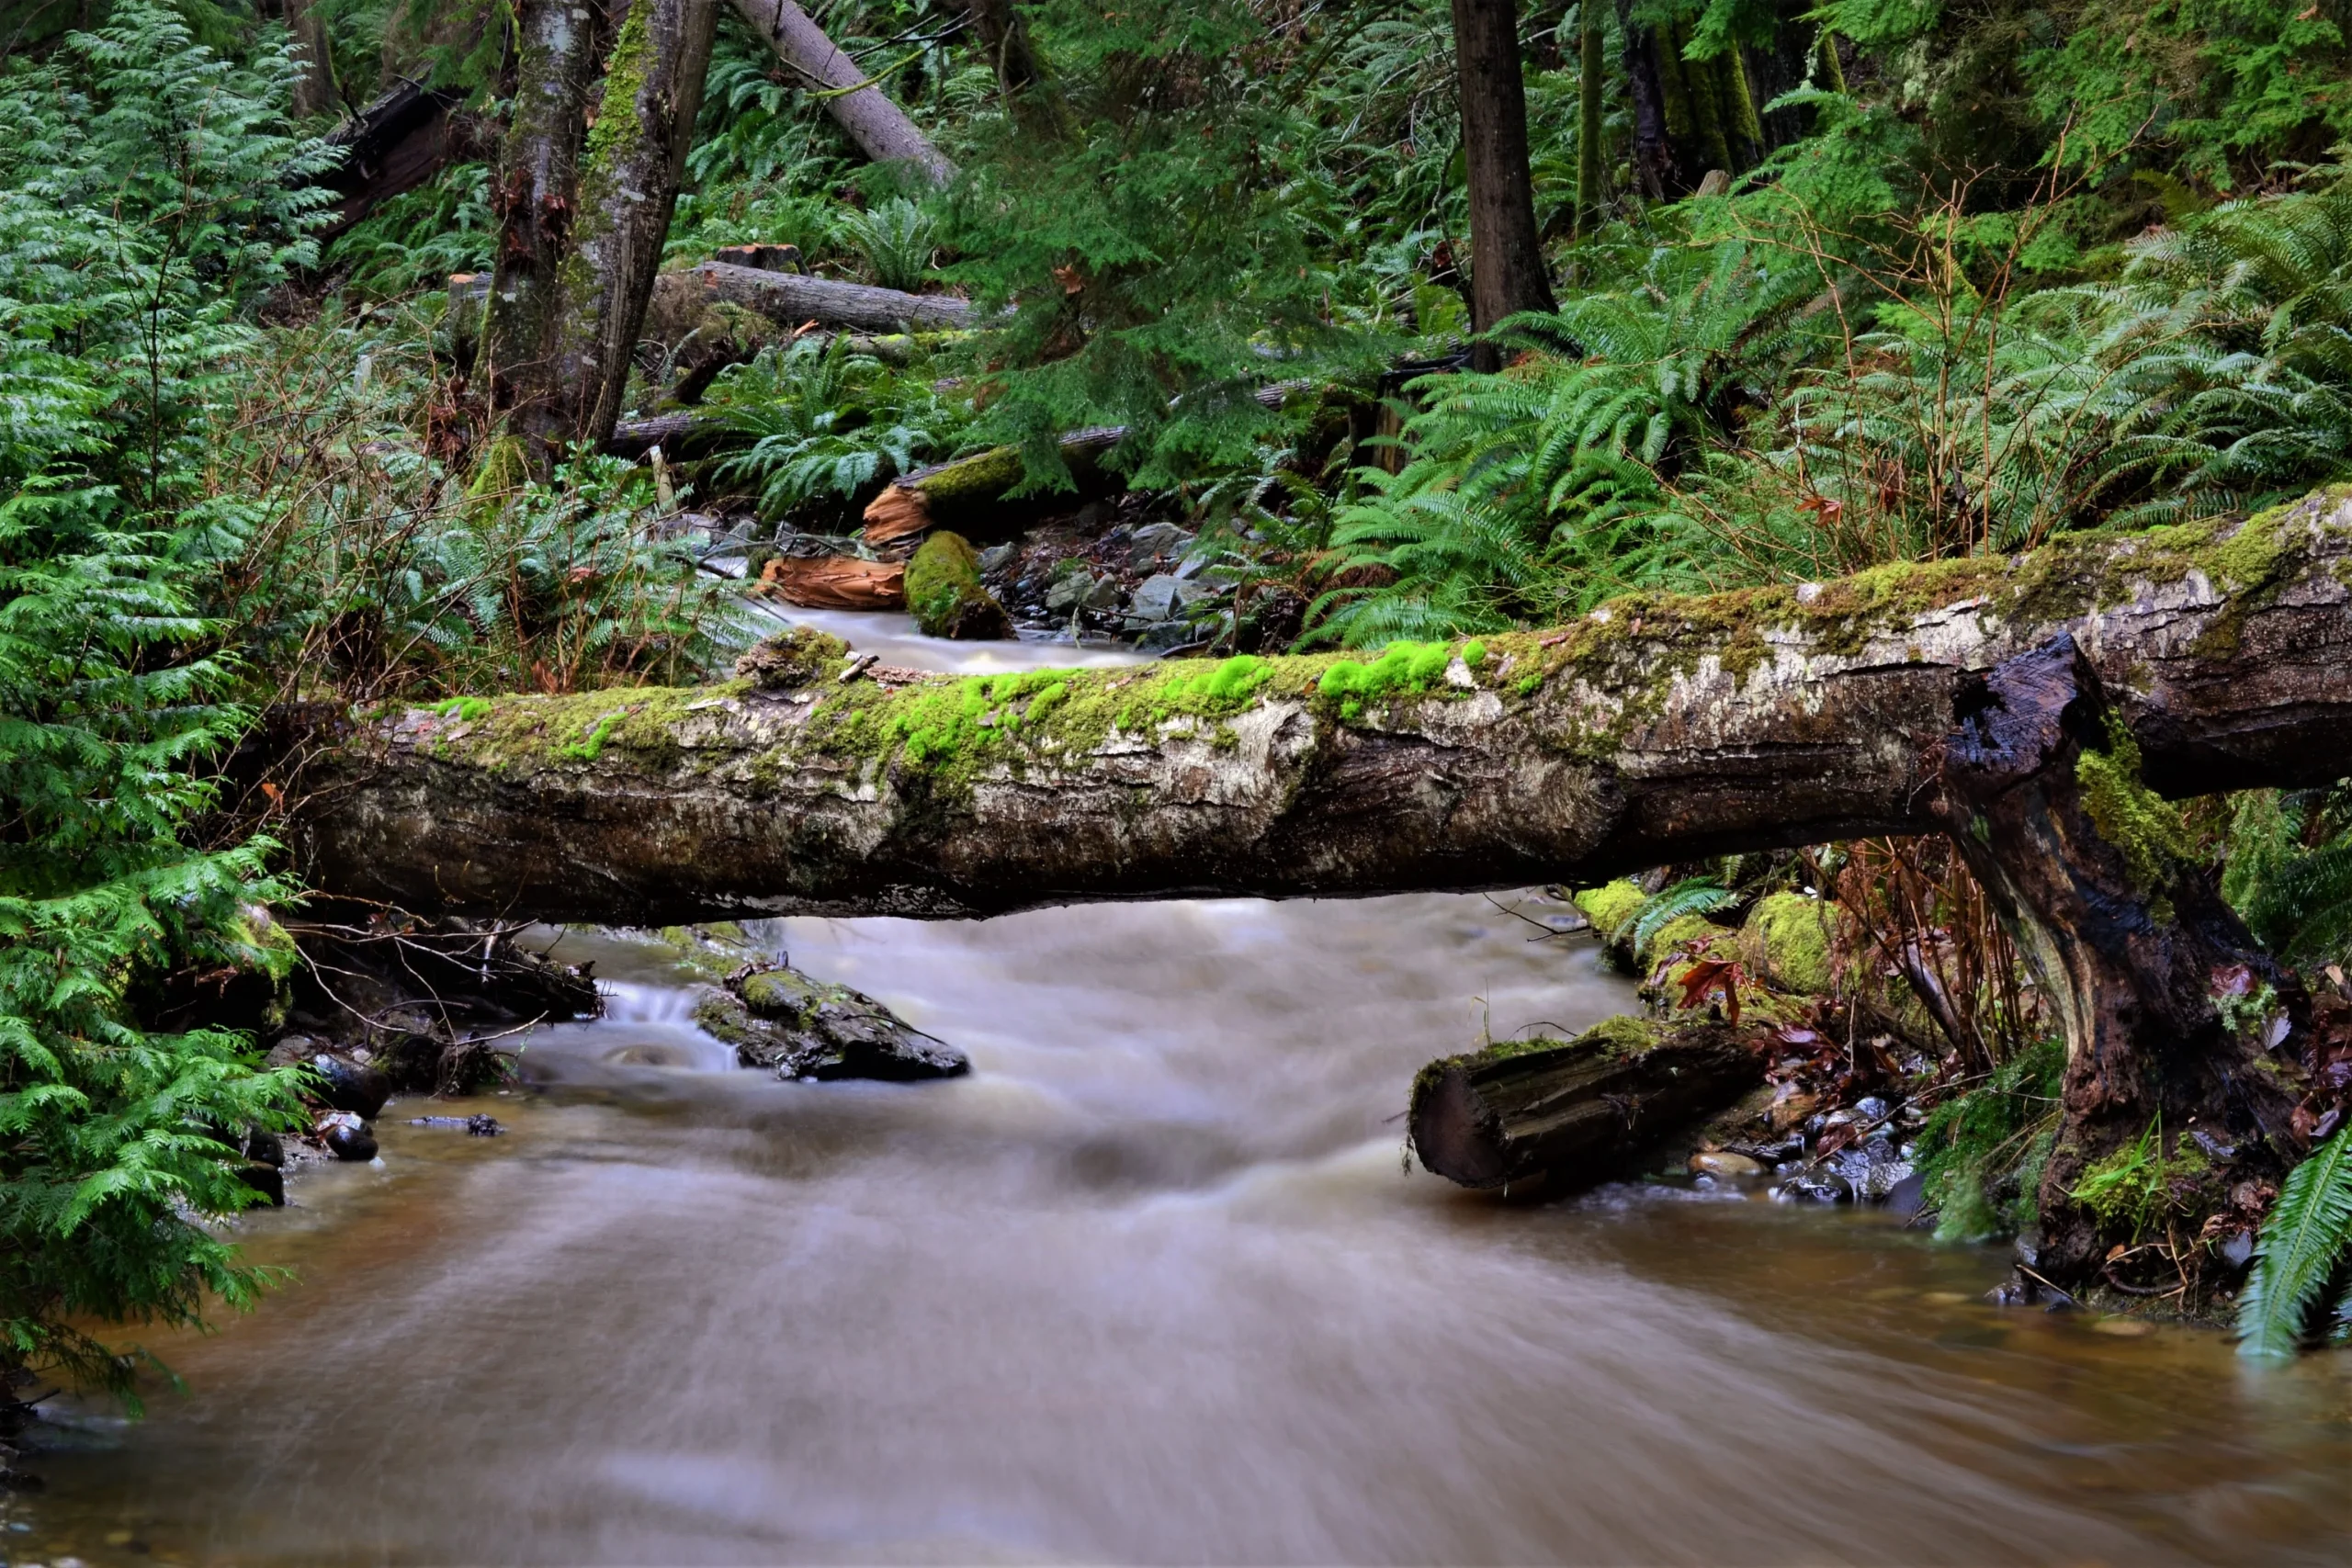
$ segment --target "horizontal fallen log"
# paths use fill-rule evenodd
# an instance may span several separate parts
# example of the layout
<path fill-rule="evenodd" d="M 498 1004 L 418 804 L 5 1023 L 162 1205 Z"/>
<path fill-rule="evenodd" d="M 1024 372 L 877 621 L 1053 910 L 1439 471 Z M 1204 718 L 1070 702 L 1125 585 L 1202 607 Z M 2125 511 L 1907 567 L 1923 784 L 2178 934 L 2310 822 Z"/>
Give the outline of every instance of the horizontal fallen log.
<path fill-rule="evenodd" d="M 1354 894 L 1597 883 L 1620 870 L 1859 835 L 1939 831 L 1935 785 L 1951 735 L 1984 700 L 1985 672 L 2064 632 L 2075 638 L 2154 788 L 2167 795 L 2328 782 L 2344 773 L 2352 722 L 2352 492 L 2341 491 L 2236 524 L 2211 522 L 2135 535 L 2068 536 L 2029 555 L 1887 568 L 1842 581 L 1694 598 L 1623 598 L 1556 632 L 1509 634 L 1437 649 L 1398 645 L 1376 661 L 1324 655 L 967 679 L 912 675 L 768 691 L 751 684 L 495 698 L 390 715 L 360 726 L 306 777 L 293 830 L 311 885 L 424 909 L 647 924 L 788 911 L 955 917 L 1089 899 Z"/>
<path fill-rule="evenodd" d="M 429 89 L 413 80 L 401 80 L 326 136 L 327 142 L 344 152 L 344 160 L 321 181 L 340 197 L 333 219 L 315 233 L 322 241 L 344 232 L 385 202 L 431 180 L 447 163 L 472 152 L 469 128 L 459 124 L 454 113 L 466 96 L 456 89 Z"/>
<path fill-rule="evenodd" d="M 865 610 L 898 610 L 906 607 L 906 563 L 878 562 L 837 557 L 777 557 L 768 559 L 751 592 L 806 608 Z"/>
<path fill-rule="evenodd" d="M 894 543 L 938 527 L 985 539 L 1010 537 L 1043 512 L 1121 488 L 1121 480 L 1103 468 L 1100 459 L 1127 436 L 1125 426 L 1097 426 L 1073 431 L 1059 437 L 1058 450 L 1075 488 L 1032 497 L 1025 505 L 1008 502 L 1007 498 L 1025 479 L 1025 465 L 1019 446 L 1000 446 L 910 472 L 893 480 L 865 507 L 864 536 L 869 547 Z M 1283 382 L 1258 389 L 1251 397 L 1262 406 L 1276 409 L 1314 386 L 1307 382 Z"/>
<path fill-rule="evenodd" d="M 1611 1019 L 1570 1041 L 1514 1041 L 1431 1063 L 1416 1077 L 1408 1111 L 1410 1145 L 1425 1168 L 1474 1190 L 1544 1184 L 1556 1190 L 1632 1174 L 1639 1158 L 1679 1129 L 1728 1107 L 1762 1082 L 1766 1060 L 1755 1046 L 1766 1032 L 1703 1022 L 1672 1029 L 1642 1019 Z"/>
<path fill-rule="evenodd" d="M 914 294 L 861 284 L 712 261 L 657 277 L 649 310 L 650 318 L 693 320 L 707 304 L 723 302 L 752 310 L 790 328 L 811 322 L 820 327 L 878 333 L 956 330 L 973 325 L 974 313 L 969 302 L 952 296 Z"/>

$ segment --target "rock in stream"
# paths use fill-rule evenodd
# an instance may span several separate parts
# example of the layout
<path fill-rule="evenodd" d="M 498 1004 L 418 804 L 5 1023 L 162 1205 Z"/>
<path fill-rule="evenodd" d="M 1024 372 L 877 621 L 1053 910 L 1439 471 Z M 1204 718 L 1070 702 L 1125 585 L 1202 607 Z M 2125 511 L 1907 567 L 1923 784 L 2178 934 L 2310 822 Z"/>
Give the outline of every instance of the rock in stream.
<path fill-rule="evenodd" d="M 845 986 L 814 980 L 787 967 L 740 970 L 721 987 L 704 989 L 693 1016 L 696 1025 L 734 1048 L 745 1066 L 773 1068 L 779 1078 L 917 1080 L 960 1076 L 969 1071 L 969 1061 L 958 1049 L 907 1025 L 878 1002 Z"/>

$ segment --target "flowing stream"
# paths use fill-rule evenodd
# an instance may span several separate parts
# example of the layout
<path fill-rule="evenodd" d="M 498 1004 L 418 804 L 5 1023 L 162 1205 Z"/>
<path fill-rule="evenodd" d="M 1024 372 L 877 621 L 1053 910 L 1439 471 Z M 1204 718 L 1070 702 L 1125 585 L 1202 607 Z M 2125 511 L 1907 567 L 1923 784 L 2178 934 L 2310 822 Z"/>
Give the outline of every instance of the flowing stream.
<path fill-rule="evenodd" d="M 158 1393 L 143 1422 L 68 1403 L 40 1461 L 49 1492 L 9 1504 L 0 1555 L 21 1563 L 732 1563 L 818 1562 L 2342 1562 L 2352 1549 L 2352 1357 L 2249 1371 L 2217 1335 L 1986 1306 L 2003 1253 L 1938 1247 L 1870 1213 L 1805 1211 L 1657 1181 L 1545 1205 L 1497 1205 L 1401 1168 L 1399 1114 L 1411 1074 L 1429 1055 L 1530 1027 L 1569 1032 L 1633 1003 L 1583 939 L 1546 937 L 1542 900 L 1423 895 L 1348 902 L 1204 902 L 1048 909 L 978 923 L 789 919 L 757 929 L 808 972 L 864 988 L 973 1056 L 970 1078 L 920 1086 L 780 1084 L 695 1032 L 662 949 L 601 933 L 562 932 L 558 956 L 597 961 L 611 1016 L 531 1038 L 525 1091 L 486 1101 L 512 1132 L 489 1140 L 406 1123 L 438 1106 L 400 1100 L 379 1118 L 383 1162 L 308 1175 L 288 1208 L 243 1222 L 252 1254 L 299 1277 L 216 1335 L 155 1340 L 189 1391 Z"/>

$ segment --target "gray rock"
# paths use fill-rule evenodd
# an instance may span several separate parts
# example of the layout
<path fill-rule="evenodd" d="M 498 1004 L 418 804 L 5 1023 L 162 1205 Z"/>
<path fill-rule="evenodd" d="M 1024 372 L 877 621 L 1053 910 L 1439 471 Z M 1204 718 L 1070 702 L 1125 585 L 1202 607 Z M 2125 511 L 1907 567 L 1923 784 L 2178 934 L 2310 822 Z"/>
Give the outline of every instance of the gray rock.
<path fill-rule="evenodd" d="M 1777 1201 L 1832 1204 L 1852 1201 L 1852 1188 L 1845 1177 L 1835 1170 L 1817 1168 L 1800 1171 L 1784 1180 L 1771 1194 Z"/>
<path fill-rule="evenodd" d="M 1852 1108 L 1858 1117 L 1867 1122 L 1878 1122 L 1890 1114 L 1892 1108 L 1886 1100 L 1879 1097 L 1871 1096 L 1858 1100 Z"/>
<path fill-rule="evenodd" d="M 1137 587 L 1129 602 L 1128 614 L 1131 623 L 1154 624 L 1176 618 L 1193 604 L 1214 595 L 1214 590 L 1200 581 L 1183 580 L 1165 572 L 1152 575 Z"/>
<path fill-rule="evenodd" d="M 707 989 L 694 1011 L 696 1024 L 734 1048 L 742 1066 L 773 1069 L 780 1078 L 915 1080 L 958 1076 L 969 1072 L 968 1059 L 960 1051 L 904 1023 L 876 1001 L 846 987 L 817 981 L 788 968 L 772 968 L 730 977 L 725 989 Z"/>
<path fill-rule="evenodd" d="M 1915 1220 L 1924 1213 L 1926 1206 L 1924 1176 L 1914 1172 L 1906 1175 L 1889 1190 L 1884 1200 L 1884 1205 L 1890 1213 L 1906 1221 Z"/>
<path fill-rule="evenodd" d="M 1091 571 L 1082 569 L 1060 573 L 1053 581 L 1046 593 L 1045 603 L 1047 610 L 1066 613 L 1084 602 L 1096 586 L 1096 580 Z"/>
<path fill-rule="evenodd" d="M 978 552 L 979 568 L 983 574 L 992 573 L 999 570 L 1013 558 L 1019 547 L 1012 542 L 992 547 Z"/>

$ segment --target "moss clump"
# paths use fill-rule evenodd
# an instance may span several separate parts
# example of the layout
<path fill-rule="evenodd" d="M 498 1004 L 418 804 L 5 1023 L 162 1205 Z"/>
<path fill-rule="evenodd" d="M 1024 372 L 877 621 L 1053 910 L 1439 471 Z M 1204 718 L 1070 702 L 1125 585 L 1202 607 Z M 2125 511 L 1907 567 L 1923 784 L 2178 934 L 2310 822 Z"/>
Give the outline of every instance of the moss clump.
<path fill-rule="evenodd" d="M 1587 917 L 1604 943 L 1604 950 L 1612 964 L 1622 969 L 1632 969 L 1636 956 L 1617 936 L 1648 897 L 1633 880 L 1621 878 L 1603 886 L 1573 892 L 1571 900 Z"/>
<path fill-rule="evenodd" d="M 2178 811 L 2142 782 L 2142 759 L 2135 741 L 2120 722 L 2109 716 L 2108 750 L 2082 751 L 2076 762 L 2076 775 L 2086 808 L 2100 836 L 2122 855 L 2134 887 L 2143 894 L 2158 892 L 2170 881 L 2174 869 L 2195 855 L 2195 842 Z"/>
<path fill-rule="evenodd" d="M 1594 1050 L 1619 1060 L 1644 1054 L 1656 1046 L 1667 1033 L 1662 1025 L 1653 1020 L 1634 1015 L 1617 1015 L 1602 1021 L 1577 1035 L 1572 1043 L 1577 1046 Z"/>
<path fill-rule="evenodd" d="M 956 533 L 936 532 L 924 540 L 908 566 L 904 583 L 908 604 L 921 631 L 929 636 L 966 640 L 999 639 L 1011 635 L 1011 623 L 1006 612 L 982 583 L 977 553 L 968 541 Z"/>
<path fill-rule="evenodd" d="M 639 134 L 638 99 L 654 59 L 654 45 L 645 7 L 632 7 L 607 56 L 605 80 L 596 120 L 588 131 L 580 163 L 584 178 L 611 177 L 608 166 L 626 139 Z"/>
<path fill-rule="evenodd" d="M 1826 994 L 1833 981 L 1831 949 L 1832 928 L 1829 907 L 1825 901 L 1794 892 L 1779 892 L 1758 900 L 1742 929 L 1740 942 L 1741 960 L 1750 974 L 1784 991 L 1801 994 Z"/>
<path fill-rule="evenodd" d="M 605 740 L 623 715 L 617 710 L 600 716 L 590 730 L 577 741 L 558 745 L 553 753 L 559 757 L 583 761 L 594 761 L 601 753 Z"/>
<path fill-rule="evenodd" d="M 1343 719 L 1358 718 L 1367 705 L 1398 693 L 1421 694 L 1441 682 L 1454 655 L 1451 644 L 1399 641 L 1390 643 L 1371 665 L 1347 660 L 1337 660 L 1324 671 L 1317 684 L 1318 694 L 1340 702 Z"/>
<path fill-rule="evenodd" d="M 837 671 L 849 649 L 842 638 L 807 627 L 795 627 L 786 632 L 760 641 L 737 660 L 733 671 L 760 690 L 792 690 L 809 685 Z"/>
<path fill-rule="evenodd" d="M 1585 1052 L 1611 1061 L 1622 1061 L 1653 1049 L 1669 1032 L 1658 1022 L 1639 1016 L 1617 1015 L 1604 1020 L 1568 1041 L 1544 1036 L 1490 1042 L 1477 1050 L 1431 1060 L 1417 1073 L 1409 1092 L 1408 1106 L 1418 1108 L 1423 1097 L 1452 1069 L 1469 1068 L 1562 1049 Z"/>
<path fill-rule="evenodd" d="M 486 699 L 471 696 L 460 696 L 430 706 L 427 710 L 441 716 L 469 724 L 482 717 L 491 711 L 492 704 Z"/>
<path fill-rule="evenodd" d="M 1247 701 L 1273 675 L 1273 666 L 1265 659 L 1250 655 L 1240 655 L 1171 679 L 1166 689 L 1170 696 L 1188 702 L 1199 701 L 1220 705 L 1235 705 Z"/>
<path fill-rule="evenodd" d="M 1641 952 L 1640 957 L 1645 965 L 1654 967 L 1674 954 L 1683 944 L 1696 940 L 1723 934 L 1724 931 L 1702 916 L 1693 914 L 1679 916 L 1664 923 L 1654 931 Z"/>

